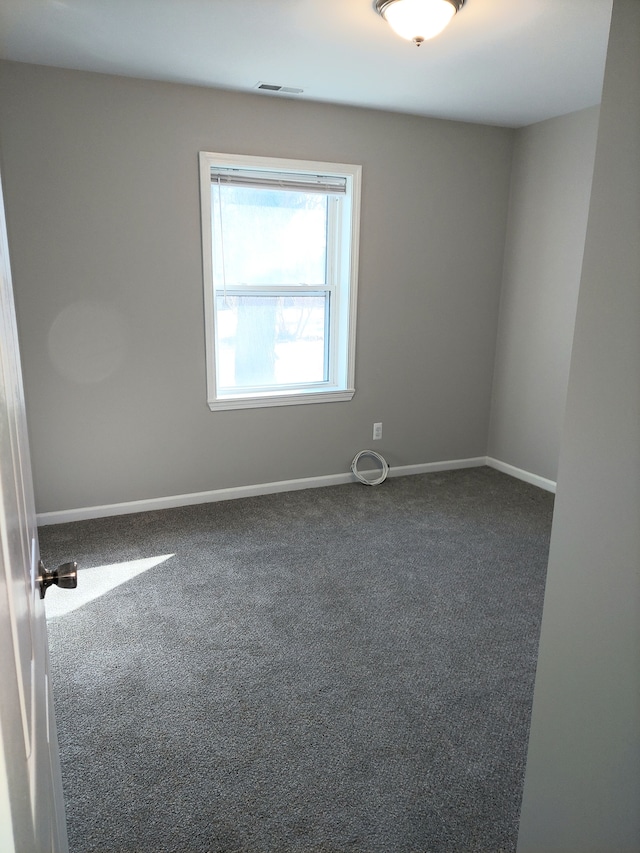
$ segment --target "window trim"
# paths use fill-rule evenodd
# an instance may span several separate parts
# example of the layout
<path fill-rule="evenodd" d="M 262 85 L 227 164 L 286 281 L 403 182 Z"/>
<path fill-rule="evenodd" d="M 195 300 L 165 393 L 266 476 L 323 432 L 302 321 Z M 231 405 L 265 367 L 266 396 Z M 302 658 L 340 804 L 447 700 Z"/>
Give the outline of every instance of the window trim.
<path fill-rule="evenodd" d="M 362 166 L 357 165 L 228 154 L 200 151 L 199 156 L 204 296 L 207 403 L 211 411 L 221 410 L 280 406 L 352 400 L 355 392 L 355 351 L 360 215 L 361 179 Z M 333 384 L 323 382 L 321 387 L 313 387 L 290 389 L 229 393 L 219 396 L 216 384 L 215 323 L 215 290 L 213 276 L 213 244 L 211 198 L 212 170 L 216 168 L 236 168 L 255 171 L 282 172 L 333 176 L 347 179 L 342 214 L 344 221 L 342 227 L 336 229 L 337 248 L 333 258 L 340 269 L 336 271 L 344 283 L 336 286 L 338 306 L 337 330 L 330 343 L 330 372 L 333 376 Z M 348 228 L 349 253 L 342 250 L 342 238 Z M 344 376 L 344 381 L 338 381 L 337 372 Z"/>

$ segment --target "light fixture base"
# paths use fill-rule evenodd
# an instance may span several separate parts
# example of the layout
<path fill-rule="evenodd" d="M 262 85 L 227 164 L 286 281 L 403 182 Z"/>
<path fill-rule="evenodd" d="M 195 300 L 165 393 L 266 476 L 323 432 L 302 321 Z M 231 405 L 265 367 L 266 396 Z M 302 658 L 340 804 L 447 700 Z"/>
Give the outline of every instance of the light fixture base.
<path fill-rule="evenodd" d="M 384 17 L 384 12 L 386 8 L 399 1 L 397 0 L 375 0 L 374 7 L 376 11 L 379 14 Z M 462 8 L 466 1 L 467 0 L 445 0 L 453 6 L 456 13 Z"/>

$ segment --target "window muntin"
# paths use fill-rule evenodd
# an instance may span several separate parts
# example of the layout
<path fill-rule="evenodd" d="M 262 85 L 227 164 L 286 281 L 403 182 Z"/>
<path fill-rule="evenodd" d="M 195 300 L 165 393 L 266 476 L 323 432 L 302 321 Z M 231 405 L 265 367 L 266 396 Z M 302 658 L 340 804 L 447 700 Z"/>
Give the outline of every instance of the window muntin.
<path fill-rule="evenodd" d="M 200 152 L 206 324 L 208 400 L 211 409 L 288 404 L 351 399 L 353 392 L 360 174 L 360 167 L 302 161 L 287 161 Z"/>

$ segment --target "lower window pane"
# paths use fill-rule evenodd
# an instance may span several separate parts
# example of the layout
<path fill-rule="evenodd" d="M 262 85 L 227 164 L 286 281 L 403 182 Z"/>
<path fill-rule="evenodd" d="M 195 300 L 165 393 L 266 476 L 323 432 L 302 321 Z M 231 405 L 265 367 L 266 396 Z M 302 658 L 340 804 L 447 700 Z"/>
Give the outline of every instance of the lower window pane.
<path fill-rule="evenodd" d="M 228 391 L 277 386 L 300 385 L 327 381 L 327 362 L 329 294 L 316 295 L 266 296 L 217 296 L 216 303 L 218 387 L 220 391 Z"/>

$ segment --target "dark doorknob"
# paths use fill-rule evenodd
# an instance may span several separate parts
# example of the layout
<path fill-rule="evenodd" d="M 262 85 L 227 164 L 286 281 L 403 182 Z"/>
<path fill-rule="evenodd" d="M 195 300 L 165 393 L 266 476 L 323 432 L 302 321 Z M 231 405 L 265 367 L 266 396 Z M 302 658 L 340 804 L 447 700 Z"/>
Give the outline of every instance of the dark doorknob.
<path fill-rule="evenodd" d="M 39 563 L 39 574 L 38 581 L 40 594 L 40 598 L 44 599 L 48 587 L 55 584 L 61 588 L 68 589 L 72 589 L 77 587 L 77 563 L 73 561 L 62 564 L 58 568 L 51 571 L 46 570 L 41 560 Z"/>

